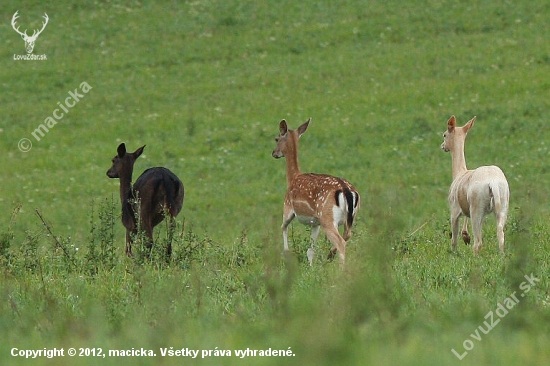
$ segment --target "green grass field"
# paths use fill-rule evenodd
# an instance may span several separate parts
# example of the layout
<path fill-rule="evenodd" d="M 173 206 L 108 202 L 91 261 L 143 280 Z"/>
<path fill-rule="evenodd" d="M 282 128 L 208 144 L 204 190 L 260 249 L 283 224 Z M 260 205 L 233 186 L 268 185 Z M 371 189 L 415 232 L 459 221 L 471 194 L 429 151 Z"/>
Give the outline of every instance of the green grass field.
<path fill-rule="evenodd" d="M 407 1 L 149 1 L 41 2 L 4 0 L 0 28 L 1 107 L 0 146 L 4 174 L 0 175 L 0 335 L 1 365 L 195 365 L 544 365 L 550 357 L 549 237 L 550 130 L 548 126 L 550 54 L 548 47 L 550 6 L 547 2 Z M 311 117 L 312 122 L 300 141 L 301 170 L 343 176 L 355 185 L 362 196 L 362 207 L 348 245 L 346 267 L 323 260 L 331 245 L 322 234 L 314 267 L 307 265 L 309 229 L 294 222 L 290 230 L 292 254 L 282 255 L 281 215 L 286 183 L 284 161 L 271 158 L 281 118 L 294 128 Z M 477 120 L 466 141 L 467 167 L 498 164 L 508 177 L 511 193 L 505 256 L 499 254 L 492 215 L 485 220 L 483 249 L 477 258 L 464 243 L 451 252 L 447 193 L 451 180 L 451 157 L 439 149 L 448 118 L 454 114 L 461 125 L 475 115 Z M 119 182 L 105 175 L 120 141 L 131 150 L 147 145 L 135 166 L 134 179 L 149 166 L 166 166 L 182 179 L 186 192 L 172 259 L 168 264 L 158 255 L 166 243 L 166 224 L 158 225 L 151 260 L 139 252 L 134 260 L 124 256 L 124 230 L 120 221 Z M 14 60 L 15 55 L 26 54 L 22 38 L 11 28 L 10 19 L 18 9 L 20 29 L 39 29 L 45 12 L 50 21 L 37 40 L 33 54 L 48 56 L 46 61 Z M 28 359 L 11 356 L 14 350 L 64 349 L 64 357 Z M 62 104 L 68 111 L 38 140 L 31 134 L 60 110 Z M 143 350 L 154 351 L 154 357 L 108 355 L 109 350 Z M 197 358 L 167 355 L 168 350 L 198 350 Z M 24 137 L 33 143 L 28 153 L 17 148 Z M 69 93 L 80 93 L 79 101 L 67 107 Z M 285 350 L 285 356 L 263 355 L 268 350 Z M 67 356 L 70 347 L 77 349 L 77 356 Z M 83 94 L 82 82 L 92 88 Z"/>

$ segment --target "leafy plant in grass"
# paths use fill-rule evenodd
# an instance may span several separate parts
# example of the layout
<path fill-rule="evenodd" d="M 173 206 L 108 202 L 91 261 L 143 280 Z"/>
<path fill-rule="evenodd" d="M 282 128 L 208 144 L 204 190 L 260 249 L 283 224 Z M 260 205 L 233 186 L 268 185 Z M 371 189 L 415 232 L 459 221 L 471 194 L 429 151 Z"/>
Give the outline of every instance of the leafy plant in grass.
<path fill-rule="evenodd" d="M 6 232 L 0 233 L 0 258 L 4 265 L 7 265 L 10 259 L 10 251 L 11 243 L 15 236 L 13 231 L 13 227 L 16 218 L 21 208 L 20 204 L 13 209 L 12 213 L 9 226 Z"/>
<path fill-rule="evenodd" d="M 211 247 L 212 241 L 209 237 L 200 238 L 191 228 L 184 233 L 181 234 L 176 238 L 174 250 L 174 263 L 183 270 L 190 269 L 193 262 L 200 262 L 204 260 L 207 248 Z"/>
<path fill-rule="evenodd" d="M 54 245 L 53 249 L 50 254 L 54 260 L 60 260 L 62 264 L 67 270 L 64 272 L 70 273 L 80 268 L 80 259 L 75 258 L 78 251 L 78 248 L 73 244 L 71 244 L 71 237 L 59 237 L 55 235 L 50 224 L 45 219 L 41 212 L 37 208 L 35 211 L 42 223 L 46 232 L 46 236 L 51 239 Z"/>
<path fill-rule="evenodd" d="M 110 270 L 114 268 L 117 262 L 117 251 L 115 246 L 114 227 L 115 223 L 114 204 L 112 196 L 110 200 L 105 199 L 100 205 L 98 212 L 99 223 L 97 224 L 94 217 L 94 203 L 92 203 L 92 209 L 90 223 L 91 227 L 90 232 L 90 239 L 85 259 L 89 274 L 94 275 L 101 269 Z"/>
<path fill-rule="evenodd" d="M 39 253 L 39 238 L 42 234 L 27 231 L 27 235 L 25 241 L 21 245 L 19 249 L 19 254 L 18 259 L 19 269 L 23 271 L 29 271 L 33 273 L 37 271 L 40 265 L 41 253 Z"/>

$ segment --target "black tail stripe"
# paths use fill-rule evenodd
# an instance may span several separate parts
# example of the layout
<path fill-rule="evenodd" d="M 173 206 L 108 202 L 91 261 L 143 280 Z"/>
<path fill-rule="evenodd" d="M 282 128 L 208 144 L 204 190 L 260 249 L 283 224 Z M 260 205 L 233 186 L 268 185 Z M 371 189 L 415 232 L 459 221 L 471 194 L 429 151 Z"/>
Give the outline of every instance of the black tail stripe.
<path fill-rule="evenodd" d="M 356 194 L 347 188 L 343 189 L 345 190 L 340 190 L 340 189 L 336 191 L 334 196 L 336 204 L 339 208 L 340 205 L 339 198 L 342 193 L 343 193 L 347 202 L 347 224 L 351 227 L 353 223 L 354 219 L 354 213 L 357 207 L 358 203 L 358 199 L 356 198 Z"/>
<path fill-rule="evenodd" d="M 334 196 L 336 203 L 336 204 L 339 208 L 339 197 L 342 192 L 343 191 L 339 189 L 339 191 L 338 189 L 335 193 L 335 198 Z"/>
<path fill-rule="evenodd" d="M 348 213 L 347 222 L 349 227 L 351 227 L 353 223 L 354 217 L 354 213 L 356 206 L 355 201 L 354 203 L 355 198 L 354 193 L 350 191 L 347 187 L 344 191 L 344 194 L 348 204 L 348 208 L 347 213 Z"/>

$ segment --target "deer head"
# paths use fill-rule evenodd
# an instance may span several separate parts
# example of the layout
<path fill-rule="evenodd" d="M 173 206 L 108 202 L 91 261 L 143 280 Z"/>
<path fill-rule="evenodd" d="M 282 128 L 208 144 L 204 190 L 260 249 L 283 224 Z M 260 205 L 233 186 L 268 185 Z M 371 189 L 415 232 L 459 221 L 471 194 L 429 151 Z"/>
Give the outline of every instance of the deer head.
<path fill-rule="evenodd" d="M 447 125 L 447 131 L 443 134 L 444 140 L 440 148 L 446 152 L 453 150 L 456 143 L 454 142 L 457 141 L 463 143 L 470 128 L 473 126 L 476 119 L 476 115 L 466 124 L 462 127 L 456 126 L 456 118 L 454 115 L 449 118 Z"/>
<path fill-rule="evenodd" d="M 272 151 L 272 156 L 277 159 L 284 157 L 286 157 L 287 152 L 291 149 L 296 149 L 297 142 L 301 135 L 306 131 L 311 119 L 311 118 L 295 130 L 289 130 L 285 119 L 280 122 L 280 134 L 275 138 L 276 144 L 277 142 L 276 148 Z"/>
<path fill-rule="evenodd" d="M 47 25 L 49 19 L 46 13 L 43 17 L 46 20 L 43 23 L 42 29 L 38 30 L 33 30 L 32 36 L 28 36 L 26 32 L 27 30 L 23 32 L 19 31 L 19 26 L 16 27 L 16 20 L 19 16 L 18 15 L 18 11 L 16 11 L 12 18 L 11 24 L 14 30 L 19 34 L 20 34 L 25 43 L 25 47 L 28 54 L 32 53 L 34 48 L 35 42 L 37 38 Z"/>
<path fill-rule="evenodd" d="M 120 178 L 121 176 L 130 180 L 133 170 L 133 166 L 135 161 L 142 153 L 145 145 L 138 149 L 132 153 L 127 153 L 126 148 L 124 143 L 121 143 L 117 149 L 117 154 L 112 160 L 113 165 L 106 173 L 109 178 Z"/>

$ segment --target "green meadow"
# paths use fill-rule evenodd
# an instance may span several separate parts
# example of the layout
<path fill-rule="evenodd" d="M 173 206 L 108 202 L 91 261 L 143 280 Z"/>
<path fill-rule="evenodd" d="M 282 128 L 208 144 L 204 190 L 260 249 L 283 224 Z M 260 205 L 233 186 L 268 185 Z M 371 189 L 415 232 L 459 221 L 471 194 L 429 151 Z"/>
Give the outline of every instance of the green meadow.
<path fill-rule="evenodd" d="M 444 365 L 544 365 L 550 358 L 550 209 L 550 129 L 546 118 L 550 109 L 550 51 L 548 47 L 550 3 L 543 1 L 261 1 L 212 0 L 180 1 L 6 1 L 2 3 L 0 30 L 0 145 L 3 173 L 0 177 L 0 364 L 6 365 Z M 289 231 L 291 252 L 284 254 L 280 227 L 286 183 L 284 160 L 271 157 L 282 118 L 294 129 L 311 117 L 313 121 L 299 142 L 301 171 L 331 174 L 348 179 L 361 192 L 362 204 L 347 249 L 346 267 L 325 259 L 331 245 L 321 234 L 313 267 L 306 260 L 310 229 L 294 221 Z M 455 114 L 461 126 L 474 116 L 478 118 L 465 143 L 468 168 L 494 164 L 500 166 L 509 180 L 511 196 L 504 255 L 499 254 L 493 215 L 484 219 L 484 244 L 478 257 L 463 242 L 452 252 L 447 194 L 451 181 L 451 156 L 439 149 L 448 117 Z M 184 207 L 178 218 L 172 259 L 166 262 L 161 254 L 168 238 L 165 222 L 155 228 L 155 244 L 149 258 L 137 241 L 135 259 L 124 256 L 125 231 L 120 221 L 119 181 L 105 176 L 121 141 L 132 151 L 147 145 L 134 167 L 134 180 L 148 167 L 165 166 L 185 183 Z M 33 55 L 46 55 L 46 61 L 20 61 L 17 55 L 26 55 L 24 43 L 9 23 L 17 10 L 20 30 L 40 29 L 46 12 L 50 21 L 36 40 Z M 25 359 L 25 350 L 48 350 L 63 349 L 63 357 Z"/>

